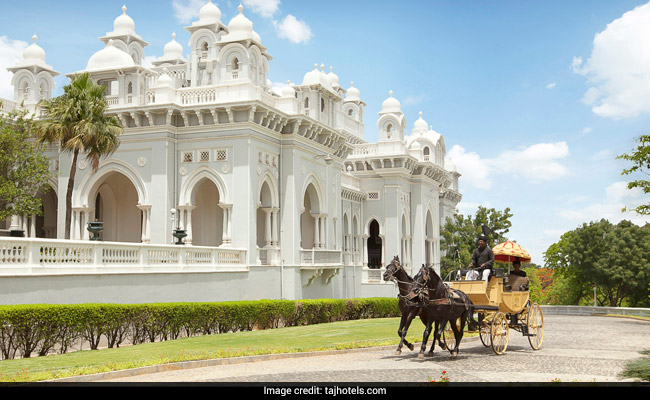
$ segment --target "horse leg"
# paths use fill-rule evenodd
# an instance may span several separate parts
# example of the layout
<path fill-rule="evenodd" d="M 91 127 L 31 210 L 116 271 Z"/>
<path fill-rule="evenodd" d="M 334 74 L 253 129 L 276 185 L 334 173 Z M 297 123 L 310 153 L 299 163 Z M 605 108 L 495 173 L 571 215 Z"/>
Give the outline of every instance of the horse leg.
<path fill-rule="evenodd" d="M 424 358 L 424 353 L 426 349 L 426 345 L 432 329 L 432 321 L 426 321 L 428 322 L 424 325 L 426 326 L 423 334 L 423 338 L 421 348 L 419 353 L 418 356 L 419 360 Z M 435 341 L 434 339 L 434 343 L 435 345 Z"/>
<path fill-rule="evenodd" d="M 446 349 L 446 345 L 442 338 L 444 330 L 448 321 L 444 320 L 436 324 L 437 326 L 436 338 L 437 338 L 439 345 L 443 351 Z M 450 325 L 453 322 L 449 321 Z M 439 324 L 439 328 L 438 329 L 438 324 Z"/>
<path fill-rule="evenodd" d="M 455 323 L 452 325 L 452 329 L 454 332 L 455 339 L 456 341 L 456 345 L 454 350 L 450 352 L 452 358 L 456 358 L 459 352 L 459 346 L 463 336 L 464 332 L 465 325 L 468 318 L 468 311 L 464 311 L 461 315 L 460 327 L 458 328 Z"/>
<path fill-rule="evenodd" d="M 405 319 L 403 314 L 402 321 L 399 328 L 398 333 L 400 337 L 400 342 L 396 351 L 395 355 L 400 355 L 402 347 L 405 343 L 409 343 L 406 340 L 406 336 L 411 323 L 414 317 L 413 312 L 408 312 Z M 411 344 L 408 348 L 412 348 Z"/>

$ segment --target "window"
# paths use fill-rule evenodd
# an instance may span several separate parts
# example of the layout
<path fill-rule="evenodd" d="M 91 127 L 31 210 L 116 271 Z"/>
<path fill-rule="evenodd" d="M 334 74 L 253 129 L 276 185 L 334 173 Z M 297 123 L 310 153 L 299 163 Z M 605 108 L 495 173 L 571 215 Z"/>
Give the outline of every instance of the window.
<path fill-rule="evenodd" d="M 354 115 L 354 111 L 353 109 L 349 109 L 347 113 L 349 115 L 347 116 L 353 117 Z"/>
<path fill-rule="evenodd" d="M 321 112 L 324 112 L 325 110 L 325 103 L 324 99 L 321 99 Z"/>
<path fill-rule="evenodd" d="M 309 98 L 305 98 L 304 102 L 304 106 L 306 109 L 309 108 Z"/>
<path fill-rule="evenodd" d="M 237 57 L 234 57 L 232 63 L 232 68 L 235 72 L 235 70 L 239 70 L 239 61 Z"/>
<path fill-rule="evenodd" d="M 227 151 L 224 149 L 218 149 L 216 152 L 216 161 L 226 161 L 227 159 Z"/>
<path fill-rule="evenodd" d="M 200 151 L 199 152 L 199 162 L 209 162 L 210 160 L 210 151 L 208 150 L 202 150 Z"/>
<path fill-rule="evenodd" d="M 185 163 L 189 163 L 193 162 L 193 152 L 183 152 L 182 162 Z"/>

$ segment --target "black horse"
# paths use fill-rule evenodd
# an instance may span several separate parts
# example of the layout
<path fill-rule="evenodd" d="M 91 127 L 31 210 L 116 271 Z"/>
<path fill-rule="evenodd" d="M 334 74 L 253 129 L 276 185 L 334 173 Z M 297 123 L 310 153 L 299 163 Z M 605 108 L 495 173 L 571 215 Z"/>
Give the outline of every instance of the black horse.
<path fill-rule="evenodd" d="M 448 288 L 432 267 L 423 265 L 414 278 L 413 291 L 409 297 L 417 296 L 423 311 L 420 316 L 426 326 L 420 353 L 418 357 L 423 357 L 432 326 L 435 321 L 434 339 L 428 355 L 432 354 L 437 339 L 444 350 L 445 348 L 440 339 L 443 330 L 447 322 L 449 322 L 456 341 L 454 348 L 448 348 L 452 357 L 457 357 L 458 349 L 466 323 L 473 313 L 473 304 L 464 292 Z"/>
<path fill-rule="evenodd" d="M 393 280 L 397 285 L 399 289 L 399 308 L 401 312 L 401 316 L 400 325 L 398 331 L 398 335 L 400 338 L 400 342 L 396 351 L 396 355 L 400 355 L 403 345 L 406 345 L 410 350 L 414 350 L 414 346 L 406 340 L 406 336 L 411 323 L 413 319 L 420 315 L 422 322 L 426 327 L 425 321 L 429 319 L 428 312 L 426 308 L 415 305 L 408 299 L 416 296 L 413 293 L 415 289 L 414 285 L 414 281 L 402 267 L 398 256 L 395 256 L 391 263 L 387 266 L 383 278 L 386 281 Z M 444 349 L 445 347 L 443 342 L 439 341 L 440 346 Z M 430 352 L 433 352 L 434 341 Z"/>

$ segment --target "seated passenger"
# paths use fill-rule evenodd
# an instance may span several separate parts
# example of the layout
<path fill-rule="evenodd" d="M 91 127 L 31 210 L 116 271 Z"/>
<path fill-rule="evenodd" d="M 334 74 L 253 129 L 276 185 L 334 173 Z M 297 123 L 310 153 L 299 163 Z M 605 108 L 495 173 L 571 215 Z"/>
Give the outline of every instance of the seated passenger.
<path fill-rule="evenodd" d="M 514 270 L 510 271 L 510 275 L 514 275 L 519 276 L 525 278 L 525 289 L 527 290 L 528 285 L 530 280 L 529 279 L 526 275 L 526 272 L 520 269 L 521 268 L 521 264 L 519 260 L 520 259 L 516 259 L 513 263 Z"/>

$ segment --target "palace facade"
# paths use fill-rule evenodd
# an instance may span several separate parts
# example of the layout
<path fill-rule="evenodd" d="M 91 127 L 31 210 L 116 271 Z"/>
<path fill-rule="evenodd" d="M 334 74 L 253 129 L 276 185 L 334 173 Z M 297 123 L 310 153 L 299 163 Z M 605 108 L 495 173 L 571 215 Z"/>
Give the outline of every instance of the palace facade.
<path fill-rule="evenodd" d="M 377 144 L 364 140 L 366 102 L 352 83 L 345 89 L 331 69 L 316 65 L 297 83 L 288 82 L 279 93 L 273 91 L 268 76 L 272 58 L 243 9 L 226 24 L 218 7 L 210 1 L 201 8 L 199 19 L 185 28 L 191 35 L 188 58 L 174 36 L 151 66 L 144 66 L 146 42 L 137 32 L 125 6 L 114 22 L 113 30 L 99 39 L 104 47 L 90 57 L 84 69 L 66 74 L 70 79 L 86 71 L 94 82 L 105 85 L 109 114 L 117 116 L 124 127 L 119 150 L 101 162 L 95 173 L 83 157 L 79 159 L 74 188 L 71 240 L 64 240 L 65 195 L 72 158 L 55 147 L 47 149 L 53 174 L 51 190 L 42 195 L 44 216 L 15 216 L 0 226 L 6 235 L 12 230 L 24 230 L 26 238 L 1 237 L 0 301 L 4 303 L 65 302 L 222 301 L 239 299 L 395 296 L 394 284 L 381 281 L 382 270 L 396 255 L 411 274 L 423 264 L 440 265 L 440 224 L 453 213 L 460 199 L 457 170 L 447 157 L 444 139 L 419 115 L 410 132 L 400 103 L 391 90 L 374 122 L 380 131 Z M 56 72 L 46 61 L 46 55 L 35 37 L 18 64 L 8 68 L 13 74 L 14 100 L 3 100 L 2 110 L 25 107 L 39 116 L 38 101 L 52 97 Z M 91 241 L 87 222 L 103 221 L 102 242 Z M 175 228 L 186 230 L 183 246 L 175 245 Z"/>

